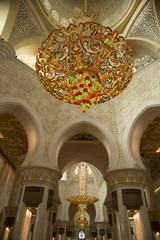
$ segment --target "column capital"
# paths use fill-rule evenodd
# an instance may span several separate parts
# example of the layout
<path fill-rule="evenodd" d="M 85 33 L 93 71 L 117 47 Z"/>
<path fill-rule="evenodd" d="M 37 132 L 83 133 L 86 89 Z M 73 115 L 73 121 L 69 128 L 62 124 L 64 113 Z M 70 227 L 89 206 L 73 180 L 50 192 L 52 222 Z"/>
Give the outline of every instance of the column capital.
<path fill-rule="evenodd" d="M 56 169 L 43 167 L 37 166 L 25 166 L 27 167 L 23 167 L 18 170 L 19 173 L 22 181 L 24 182 L 27 181 L 42 181 L 54 184 L 55 186 L 57 182 L 62 176 L 61 173 L 57 170 Z"/>
<path fill-rule="evenodd" d="M 153 211 L 148 211 L 150 221 L 160 221 L 160 211 L 159 210 L 155 211 L 151 210 Z"/>
<path fill-rule="evenodd" d="M 12 217 L 16 217 L 18 208 L 17 206 L 9 206 L 4 208 L 6 217 L 9 217 L 7 216 Z"/>
<path fill-rule="evenodd" d="M 107 181 L 109 185 L 109 186 L 113 186 L 117 184 L 128 183 L 134 183 L 146 185 L 147 176 L 148 174 L 146 170 L 145 169 L 133 168 L 127 168 L 123 169 L 117 169 L 106 172 L 105 176 L 104 177 Z"/>
<path fill-rule="evenodd" d="M 69 223 L 70 222 L 66 221 L 57 220 L 55 223 L 56 228 L 57 227 L 61 227 L 64 228 L 68 227 Z"/>
<path fill-rule="evenodd" d="M 97 229 L 101 228 L 105 228 L 105 230 L 108 226 L 108 222 L 95 222 L 96 228 L 99 228 Z"/>

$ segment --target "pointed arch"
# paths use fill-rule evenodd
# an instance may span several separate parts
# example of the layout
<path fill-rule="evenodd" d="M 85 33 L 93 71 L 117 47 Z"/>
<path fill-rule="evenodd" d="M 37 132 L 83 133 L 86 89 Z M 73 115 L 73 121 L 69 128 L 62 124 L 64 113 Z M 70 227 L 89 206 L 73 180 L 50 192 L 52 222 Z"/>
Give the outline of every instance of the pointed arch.
<path fill-rule="evenodd" d="M 151 100 L 153 101 L 148 101 L 143 104 L 134 114 L 129 120 L 124 132 L 123 139 L 123 149 L 124 155 L 127 161 L 131 163 L 135 162 L 135 168 L 136 166 L 138 167 L 145 168 L 142 162 L 139 149 L 141 137 L 142 137 L 144 131 L 150 122 L 157 117 L 160 116 L 160 101 L 158 100 Z"/>
<path fill-rule="evenodd" d="M 113 169 L 116 164 L 117 164 L 118 160 L 118 147 L 115 139 L 112 133 L 102 124 L 98 122 L 97 121 L 87 117 L 80 117 L 80 118 L 72 120 L 64 125 L 59 129 L 57 130 L 52 139 L 49 146 L 49 161 L 51 165 L 52 163 L 52 167 L 58 169 L 58 156 L 61 148 L 63 144 L 73 136 L 77 134 L 85 131 L 85 132 L 90 134 L 96 137 L 104 146 L 108 154 L 109 160 L 109 169 Z"/>
<path fill-rule="evenodd" d="M 0 112 L 7 113 L 9 113 L 13 115 L 20 121 L 26 132 L 28 140 L 28 151 L 26 157 L 22 166 L 27 165 L 38 165 L 43 154 L 45 145 L 45 137 L 43 128 L 40 120 L 34 111 L 25 101 L 20 98 L 10 97 L 1 97 L 0 100 Z"/>

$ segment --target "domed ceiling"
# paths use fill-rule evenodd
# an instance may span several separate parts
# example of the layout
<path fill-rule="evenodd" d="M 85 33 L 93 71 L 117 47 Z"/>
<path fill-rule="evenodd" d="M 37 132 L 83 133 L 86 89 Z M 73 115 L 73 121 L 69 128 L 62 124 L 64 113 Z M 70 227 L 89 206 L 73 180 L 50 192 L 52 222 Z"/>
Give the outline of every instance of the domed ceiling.
<path fill-rule="evenodd" d="M 85 3 L 90 6 L 93 11 L 96 12 L 100 13 L 101 20 L 101 24 L 107 26 L 114 27 L 120 23 L 127 15 L 135 4 L 136 2 L 140 2 L 141 1 L 127 0 L 98 0 L 100 1 L 92 0 L 76 0 L 78 1 L 70 0 L 39 0 L 40 5 L 41 5 L 44 10 L 44 11 L 48 16 L 51 19 L 57 20 L 57 22 L 61 24 L 67 26 L 65 25 L 69 24 L 70 20 L 75 14 L 75 11 L 77 15 L 76 9 L 84 9 Z"/>
<path fill-rule="evenodd" d="M 8 0 L 5 4 L 10 2 L 11 6 L 9 12 L 6 13 L 6 23 L 4 30 L 1 31 L 1 36 L 13 46 L 16 52 L 17 57 L 26 64 L 33 68 L 35 65 L 35 56 L 41 44 L 53 30 L 63 27 L 67 27 L 72 22 L 76 22 L 75 19 L 86 21 L 89 21 L 89 17 L 85 19 L 83 14 L 83 10 L 86 4 L 95 12 L 100 13 L 100 22 L 102 25 L 111 27 L 113 31 L 118 31 L 119 35 L 123 36 L 131 46 L 133 50 L 135 61 L 135 71 L 140 69 L 147 64 L 152 62 L 157 55 L 160 44 L 160 20 L 158 15 L 160 6 L 156 0 L 157 4 L 155 9 L 154 1 L 150 0 L 97 0 L 50 0 L 16 0 L 18 2 L 15 6 L 15 0 Z"/>

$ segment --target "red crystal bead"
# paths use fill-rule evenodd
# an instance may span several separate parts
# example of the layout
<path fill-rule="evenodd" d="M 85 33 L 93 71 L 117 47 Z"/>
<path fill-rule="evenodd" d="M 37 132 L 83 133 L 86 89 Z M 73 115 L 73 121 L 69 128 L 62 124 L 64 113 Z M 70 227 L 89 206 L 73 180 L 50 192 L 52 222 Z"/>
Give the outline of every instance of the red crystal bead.
<path fill-rule="evenodd" d="M 80 84 L 80 88 L 83 88 L 84 86 L 84 84 Z"/>
<path fill-rule="evenodd" d="M 86 75 L 85 80 L 89 80 L 89 76 L 87 76 Z"/>

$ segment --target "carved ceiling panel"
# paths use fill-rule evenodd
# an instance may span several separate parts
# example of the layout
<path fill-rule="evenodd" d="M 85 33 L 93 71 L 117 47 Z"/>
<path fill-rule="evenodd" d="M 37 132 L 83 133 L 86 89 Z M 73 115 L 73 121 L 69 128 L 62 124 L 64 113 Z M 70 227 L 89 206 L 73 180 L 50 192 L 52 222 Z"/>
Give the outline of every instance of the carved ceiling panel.
<path fill-rule="evenodd" d="M 45 14 L 51 19 L 57 20 L 56 21 L 60 24 L 65 25 L 65 23 L 69 24 L 69 20 L 74 16 L 72 15 L 78 14 L 80 10 L 84 9 L 85 3 L 90 6 L 93 11 L 96 12 L 100 13 L 100 16 L 102 25 L 108 26 L 112 27 L 116 25 L 126 17 L 127 12 L 131 10 L 136 1 L 132 0 L 98 0 L 100 1 L 94 0 L 87 0 L 89 1 L 81 0 L 76 0 L 78 1 L 72 0 L 38 0 L 43 9 Z"/>
<path fill-rule="evenodd" d="M 15 45 L 18 41 L 32 37 L 43 36 L 43 32 L 35 16 L 32 11 L 28 5 L 25 0 L 21 0 L 18 12 L 14 26 L 12 33 L 9 39 L 9 42 L 13 45 Z"/>
<path fill-rule="evenodd" d="M 160 33 L 158 27 L 155 11 L 154 6 L 154 4 L 152 0 L 150 0 L 139 15 L 132 26 L 127 36 L 128 37 L 133 37 L 144 38 L 149 39 L 160 44 Z"/>
<path fill-rule="evenodd" d="M 14 168 L 19 168 L 23 162 L 25 158 L 28 148 L 28 142 L 26 134 L 24 129 L 21 124 L 13 115 L 4 113 L 0 113 L 0 151 L 3 156 L 9 161 Z"/>
<path fill-rule="evenodd" d="M 148 126 L 143 134 L 142 138 L 141 139 L 140 150 L 141 154 L 148 163 L 150 170 L 151 168 L 151 174 L 159 165 L 160 167 L 160 152 L 156 152 L 160 146 L 160 117 L 158 117 L 152 121 Z"/>

